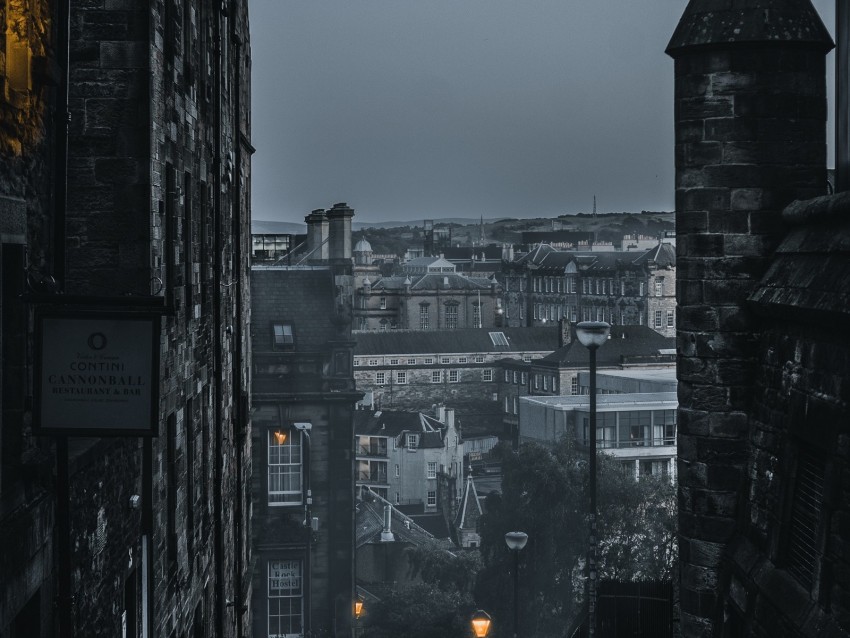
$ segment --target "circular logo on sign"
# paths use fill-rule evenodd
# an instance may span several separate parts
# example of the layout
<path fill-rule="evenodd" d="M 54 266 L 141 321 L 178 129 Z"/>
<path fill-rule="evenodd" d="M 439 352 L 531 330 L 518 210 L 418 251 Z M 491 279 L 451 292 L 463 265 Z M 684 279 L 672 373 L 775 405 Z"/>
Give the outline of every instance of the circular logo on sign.
<path fill-rule="evenodd" d="M 95 350 L 101 350 L 106 347 L 107 343 L 107 338 L 103 333 L 97 332 L 89 335 L 87 342 L 90 349 Z"/>

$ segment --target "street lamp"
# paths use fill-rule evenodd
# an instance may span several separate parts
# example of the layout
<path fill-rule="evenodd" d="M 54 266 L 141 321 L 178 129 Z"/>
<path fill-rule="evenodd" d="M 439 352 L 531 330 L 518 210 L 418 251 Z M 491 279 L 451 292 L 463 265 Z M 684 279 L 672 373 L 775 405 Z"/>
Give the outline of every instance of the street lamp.
<path fill-rule="evenodd" d="M 589 321 L 576 324 L 576 331 L 577 339 L 589 350 L 590 364 L 590 422 L 588 435 L 589 439 L 589 489 L 590 493 L 589 508 L 589 532 L 587 566 L 588 598 L 588 623 L 589 627 L 588 636 L 595 636 L 596 620 L 596 591 L 597 585 L 596 538 L 597 530 L 596 517 L 597 513 L 596 498 L 596 350 L 606 342 L 610 334 L 610 325 L 605 322 L 597 322 Z"/>
<path fill-rule="evenodd" d="M 514 553 L 514 638 L 518 637 L 518 561 L 519 551 L 523 549 L 527 543 L 528 537 L 526 533 L 519 531 L 505 533 L 505 540 L 507 547 Z"/>
<path fill-rule="evenodd" d="M 354 608 L 355 618 L 359 620 L 362 614 L 363 610 L 364 604 L 363 600 L 358 598 L 354 604 Z"/>
<path fill-rule="evenodd" d="M 471 622 L 473 632 L 476 638 L 485 638 L 489 632 L 491 621 L 491 617 L 484 610 L 478 610 L 472 615 Z"/>

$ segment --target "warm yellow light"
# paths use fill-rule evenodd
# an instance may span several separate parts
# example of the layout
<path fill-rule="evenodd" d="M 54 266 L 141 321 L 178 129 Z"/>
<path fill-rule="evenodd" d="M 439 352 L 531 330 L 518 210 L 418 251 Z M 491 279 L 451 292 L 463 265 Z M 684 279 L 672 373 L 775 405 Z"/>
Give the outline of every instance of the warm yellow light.
<path fill-rule="evenodd" d="M 278 445 L 283 445 L 286 441 L 288 436 L 286 431 L 282 430 L 276 430 L 273 434 L 275 441 Z"/>
<path fill-rule="evenodd" d="M 472 627 L 476 638 L 482 638 L 486 637 L 489 631 L 491 620 L 490 616 L 485 612 L 480 610 L 475 612 L 471 620 Z"/>
<path fill-rule="evenodd" d="M 357 600 L 354 604 L 354 610 L 355 616 L 358 620 L 359 619 L 362 613 L 364 604 L 362 600 Z"/>

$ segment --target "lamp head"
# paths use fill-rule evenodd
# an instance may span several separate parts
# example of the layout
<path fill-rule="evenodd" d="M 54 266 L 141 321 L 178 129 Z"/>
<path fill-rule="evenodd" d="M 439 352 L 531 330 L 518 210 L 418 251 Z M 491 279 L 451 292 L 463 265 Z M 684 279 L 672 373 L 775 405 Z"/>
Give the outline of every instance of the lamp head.
<path fill-rule="evenodd" d="M 524 548 L 528 540 L 528 536 L 526 533 L 519 531 L 505 533 L 505 541 L 509 549 L 518 551 Z"/>
<path fill-rule="evenodd" d="M 488 634 L 491 622 L 491 617 L 484 610 L 478 610 L 472 615 L 471 622 L 474 634 L 478 638 L 485 638 Z"/>
<path fill-rule="evenodd" d="M 355 618 L 359 619 L 363 611 L 364 603 L 362 599 L 357 599 L 354 604 L 354 608 Z"/>
<path fill-rule="evenodd" d="M 284 445 L 288 437 L 287 430 L 277 430 L 273 432 L 274 441 L 278 445 Z"/>
<path fill-rule="evenodd" d="M 297 430 L 304 432 L 309 432 L 312 427 L 312 423 L 306 422 L 294 422 L 293 425 Z"/>
<path fill-rule="evenodd" d="M 576 324 L 576 335 L 581 344 L 588 348 L 597 348 L 603 345 L 608 339 L 611 325 L 606 322 L 590 321 L 585 321 Z"/>

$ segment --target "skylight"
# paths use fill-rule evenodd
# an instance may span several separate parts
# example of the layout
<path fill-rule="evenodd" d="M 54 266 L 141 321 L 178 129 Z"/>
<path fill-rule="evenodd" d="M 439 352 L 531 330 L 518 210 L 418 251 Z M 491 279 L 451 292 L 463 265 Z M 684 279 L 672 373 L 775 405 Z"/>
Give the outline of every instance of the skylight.
<path fill-rule="evenodd" d="M 507 338 L 503 332 L 489 332 L 489 335 L 494 346 L 508 346 L 509 344 Z"/>

